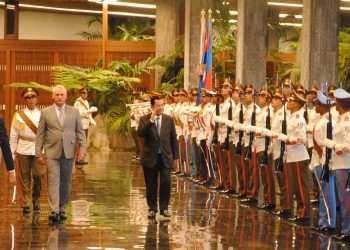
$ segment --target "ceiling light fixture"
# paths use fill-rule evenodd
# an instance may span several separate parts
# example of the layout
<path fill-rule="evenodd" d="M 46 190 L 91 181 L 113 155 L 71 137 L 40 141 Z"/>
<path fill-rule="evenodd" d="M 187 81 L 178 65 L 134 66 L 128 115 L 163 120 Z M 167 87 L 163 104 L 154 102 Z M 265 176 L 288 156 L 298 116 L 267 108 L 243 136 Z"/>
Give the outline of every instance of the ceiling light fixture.
<path fill-rule="evenodd" d="M 350 11 L 350 7 L 340 7 L 340 10 L 349 11 Z"/>
<path fill-rule="evenodd" d="M 96 10 L 73 9 L 69 8 L 64 8 L 45 6 L 37 5 L 23 4 L 19 4 L 19 7 L 22 8 L 34 9 L 45 10 L 49 10 L 66 12 L 77 13 L 99 14 L 102 14 L 102 11 Z M 157 17 L 155 15 L 145 14 L 136 13 L 126 12 L 124 12 L 110 11 L 107 13 L 111 15 L 122 16 L 127 16 L 140 17 L 151 18 L 153 19 Z"/>
<path fill-rule="evenodd" d="M 302 8 L 303 6 L 303 4 L 291 3 L 274 2 L 268 2 L 268 5 L 272 6 L 293 7 L 298 8 Z"/>
<path fill-rule="evenodd" d="M 298 23 L 293 23 L 283 22 L 278 23 L 282 26 L 287 26 L 298 27 L 302 27 L 302 24 Z"/>
<path fill-rule="evenodd" d="M 110 5 L 118 6 L 129 7 L 139 8 L 148 9 L 156 9 L 156 5 L 154 4 L 146 4 L 140 3 L 124 2 L 120 2 L 116 0 L 103 0 L 105 1 L 97 0 L 87 0 L 90 2 L 101 3 L 106 2 Z"/>

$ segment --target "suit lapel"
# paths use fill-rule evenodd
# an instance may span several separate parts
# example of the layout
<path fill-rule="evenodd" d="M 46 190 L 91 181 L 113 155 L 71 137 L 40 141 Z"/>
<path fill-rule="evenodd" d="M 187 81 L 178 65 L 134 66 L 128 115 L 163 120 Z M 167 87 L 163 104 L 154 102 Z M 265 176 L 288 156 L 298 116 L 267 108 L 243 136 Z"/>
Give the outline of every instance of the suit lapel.
<path fill-rule="evenodd" d="M 55 117 L 56 122 L 58 125 L 58 126 L 62 128 L 62 127 L 57 114 L 55 105 L 52 105 L 52 112 L 54 115 L 54 119 Z"/>
<path fill-rule="evenodd" d="M 164 133 L 164 130 L 166 126 L 165 125 L 166 120 L 164 114 L 161 116 L 161 124 L 160 133 L 160 137 L 162 137 Z"/>

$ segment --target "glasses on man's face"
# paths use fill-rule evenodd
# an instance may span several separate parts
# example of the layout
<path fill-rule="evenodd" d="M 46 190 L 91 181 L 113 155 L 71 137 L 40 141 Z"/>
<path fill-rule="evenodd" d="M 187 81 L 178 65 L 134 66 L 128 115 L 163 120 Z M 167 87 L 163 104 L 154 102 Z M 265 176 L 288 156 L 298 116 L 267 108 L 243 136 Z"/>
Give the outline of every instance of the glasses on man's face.
<path fill-rule="evenodd" d="M 87 92 L 81 92 L 81 94 L 87 94 Z"/>
<path fill-rule="evenodd" d="M 25 99 L 28 100 L 36 98 L 36 95 L 32 95 L 30 96 L 26 96 Z"/>

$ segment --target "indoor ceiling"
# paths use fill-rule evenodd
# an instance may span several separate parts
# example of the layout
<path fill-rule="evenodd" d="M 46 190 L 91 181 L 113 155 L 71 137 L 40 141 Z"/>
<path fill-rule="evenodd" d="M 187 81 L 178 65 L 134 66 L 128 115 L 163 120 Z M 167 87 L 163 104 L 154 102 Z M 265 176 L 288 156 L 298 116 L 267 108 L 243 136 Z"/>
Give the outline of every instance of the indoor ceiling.
<path fill-rule="evenodd" d="M 81 9 L 95 11 L 101 11 L 101 4 L 93 2 L 90 0 L 20 0 L 20 5 L 36 5 L 52 7 L 64 9 L 64 8 L 77 9 Z M 302 13 L 302 0 L 268 0 L 269 9 L 277 12 L 281 14 L 280 18 L 284 20 L 289 19 L 288 21 L 301 23 Z M 120 12 L 134 13 L 138 14 L 151 15 L 150 17 L 154 17 L 156 13 L 156 8 L 138 8 L 127 6 L 109 5 L 109 11 Z M 350 15 L 350 0 L 340 0 L 341 13 L 346 16 Z M 119 0 L 115 2 L 139 3 L 146 4 L 155 4 L 156 2 L 162 0 Z M 233 10 L 237 10 L 237 0 L 213 0 L 216 1 L 221 1 L 224 3 L 229 3 L 228 8 Z M 176 1 L 186 1 L 184 0 L 173 0 Z"/>

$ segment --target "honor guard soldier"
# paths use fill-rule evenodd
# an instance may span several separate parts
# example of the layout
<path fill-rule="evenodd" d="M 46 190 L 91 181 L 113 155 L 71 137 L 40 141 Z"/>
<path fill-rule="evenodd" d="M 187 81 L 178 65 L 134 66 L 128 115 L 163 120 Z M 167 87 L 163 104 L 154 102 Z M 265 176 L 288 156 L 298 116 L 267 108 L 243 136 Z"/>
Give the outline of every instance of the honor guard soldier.
<path fill-rule="evenodd" d="M 314 144 L 313 135 L 314 128 L 317 122 L 321 118 L 319 114 L 319 113 L 316 112 L 316 107 L 315 109 L 314 101 L 317 101 L 317 97 L 318 87 L 316 84 L 313 84 L 311 88 L 307 91 L 306 96 L 306 104 L 307 128 L 307 146 L 310 157 L 311 159 L 312 157 Z M 315 176 L 313 175 L 312 174 L 310 195 L 312 203 L 316 203 L 318 200 L 318 190 L 319 190 L 317 181 Z"/>
<path fill-rule="evenodd" d="M 231 142 L 232 136 L 231 138 L 232 128 L 228 127 L 224 124 L 221 124 L 219 128 L 219 141 L 221 146 L 222 172 L 222 182 L 223 188 L 222 192 L 229 194 L 230 193 L 234 193 L 236 182 L 236 178 L 233 174 L 233 159 L 232 159 L 234 151 L 233 150 L 233 146 Z M 221 94 L 224 99 L 220 106 L 220 117 L 224 120 L 232 120 L 232 113 L 235 107 L 235 104 L 231 97 L 232 93 L 232 86 L 230 82 L 226 79 L 223 85 L 221 90 Z"/>
<path fill-rule="evenodd" d="M 244 163 L 246 179 L 246 189 L 247 197 L 240 200 L 246 202 L 253 202 L 253 203 L 257 201 L 258 183 L 258 174 L 256 152 L 254 143 L 255 139 L 255 133 L 247 129 L 252 126 L 256 126 L 256 114 L 260 112 L 260 108 L 258 106 L 255 102 L 256 91 L 251 84 L 245 87 L 244 97 L 244 101 L 246 109 L 244 113 L 244 124 L 246 132 L 244 138 Z"/>
<path fill-rule="evenodd" d="M 313 150 L 310 164 L 310 168 L 313 172 L 317 182 L 317 186 L 320 190 L 319 199 L 318 224 L 315 230 L 323 232 L 330 233 L 335 232 L 336 224 L 336 200 L 335 191 L 334 176 L 330 174 L 329 164 L 331 159 L 331 155 L 327 155 L 326 150 L 325 143 L 328 136 L 332 135 L 332 133 L 335 122 L 330 113 L 330 108 L 334 101 L 332 101 L 320 91 L 317 92 L 317 97 L 314 102 L 315 110 L 319 115 L 320 117 L 315 125 L 313 133 Z"/>
<path fill-rule="evenodd" d="M 233 165 L 236 170 L 237 175 L 238 179 L 238 191 L 236 195 L 233 195 L 238 198 L 242 198 L 246 195 L 245 182 L 245 177 L 244 166 L 242 163 L 244 160 L 243 149 L 244 145 L 244 130 L 239 129 L 238 125 L 243 126 L 244 118 L 245 107 L 242 99 L 244 95 L 244 90 L 242 85 L 236 85 L 233 91 L 232 97 L 235 103 L 235 108 L 233 109 L 232 122 L 233 124 L 232 143 L 234 147 L 234 156 Z M 235 176 L 232 178 L 236 178 Z"/>
<path fill-rule="evenodd" d="M 264 202 L 261 206 L 261 208 L 268 209 L 272 209 L 274 206 L 274 191 L 273 174 L 272 167 L 271 144 L 271 139 L 269 136 L 265 136 L 258 130 L 256 134 L 255 148 L 257 156 L 257 160 L 261 176 L 262 183 L 264 188 Z M 259 94 L 259 98 L 260 112 L 257 113 L 256 122 L 256 126 L 259 128 L 271 129 L 271 121 L 272 111 L 270 106 L 272 95 L 270 91 L 266 88 L 262 88 Z"/>
<path fill-rule="evenodd" d="M 290 116 L 288 117 L 287 134 L 279 138 L 287 143 L 286 153 L 286 159 L 290 183 L 289 188 L 289 194 L 296 202 L 296 212 L 289 220 L 300 223 L 307 223 L 310 215 L 310 200 L 309 196 L 310 184 L 310 175 L 308 166 L 309 156 L 306 146 L 307 140 L 307 125 L 304 116 L 304 106 L 306 101 L 304 96 L 294 92 L 288 100 L 288 104 L 287 107 L 290 112 Z"/>
<path fill-rule="evenodd" d="M 333 139 L 326 139 L 326 147 L 332 149 L 333 151 L 331 163 L 331 172 L 335 179 L 335 186 L 340 208 L 341 230 L 340 234 L 335 237 L 339 240 L 343 240 L 350 241 L 350 147 L 349 142 L 347 139 L 350 133 L 350 94 L 343 89 L 336 89 L 334 92 L 334 97 L 336 101 L 336 108 L 339 114 L 338 119 L 333 130 Z"/>
<path fill-rule="evenodd" d="M 14 158 L 18 159 L 20 173 L 22 181 L 19 182 L 23 191 L 24 200 L 23 207 L 23 214 L 27 214 L 30 213 L 31 202 L 32 203 L 34 212 L 40 212 L 40 207 L 41 177 L 45 172 L 44 167 L 36 162 L 35 153 L 35 140 L 41 112 L 37 107 L 37 103 L 38 91 L 33 88 L 28 88 L 23 91 L 21 95 L 26 104 L 26 108 L 15 113 L 11 124 L 10 141 L 11 150 Z M 32 179 L 33 181 L 33 191 L 32 188 Z"/>
<path fill-rule="evenodd" d="M 79 111 L 81 118 L 82 125 L 85 132 L 86 140 L 88 137 L 88 130 L 90 126 L 94 126 L 97 124 L 96 123 L 92 116 L 93 113 L 97 112 L 97 108 L 95 107 L 90 107 L 88 100 L 88 90 L 85 88 L 83 88 L 79 90 L 79 95 L 80 95 L 76 100 L 74 104 L 74 107 L 79 110 Z M 76 162 L 77 165 L 83 165 L 88 163 L 87 161 L 81 160 Z M 79 154 L 79 150 L 77 150 L 77 154 Z"/>
<path fill-rule="evenodd" d="M 284 150 L 280 147 L 282 147 L 282 141 L 278 139 L 277 134 L 283 133 L 283 124 L 287 118 L 286 106 L 284 103 L 284 97 L 282 92 L 280 89 L 276 89 L 273 95 L 272 99 L 271 104 L 273 111 L 271 125 L 272 148 L 273 164 L 273 169 L 276 175 L 279 188 L 279 202 L 280 206 L 273 213 L 276 215 L 283 217 L 289 217 L 290 213 L 290 202 L 288 198 L 289 197 L 287 192 L 288 188 L 288 180 L 287 171 L 283 169 L 285 160 L 284 159 Z M 280 151 L 283 150 L 283 152 Z"/>

